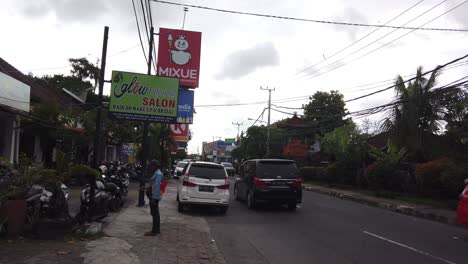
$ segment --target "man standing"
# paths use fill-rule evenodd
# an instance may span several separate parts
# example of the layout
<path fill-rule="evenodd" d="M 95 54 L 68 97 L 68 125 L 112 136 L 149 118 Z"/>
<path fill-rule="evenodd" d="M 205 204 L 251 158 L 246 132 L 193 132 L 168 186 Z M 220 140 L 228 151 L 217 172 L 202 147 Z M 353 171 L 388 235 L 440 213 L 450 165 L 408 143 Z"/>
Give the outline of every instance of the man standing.
<path fill-rule="evenodd" d="M 145 236 L 154 236 L 160 233 L 160 220 L 159 207 L 159 203 L 162 198 L 162 196 L 160 192 L 163 179 L 162 173 L 160 169 L 160 163 L 156 160 L 152 160 L 150 163 L 150 171 L 154 173 L 151 178 L 149 183 L 149 187 L 151 192 L 150 199 L 150 209 L 153 220 L 152 230 L 146 233 L 145 232 Z"/>

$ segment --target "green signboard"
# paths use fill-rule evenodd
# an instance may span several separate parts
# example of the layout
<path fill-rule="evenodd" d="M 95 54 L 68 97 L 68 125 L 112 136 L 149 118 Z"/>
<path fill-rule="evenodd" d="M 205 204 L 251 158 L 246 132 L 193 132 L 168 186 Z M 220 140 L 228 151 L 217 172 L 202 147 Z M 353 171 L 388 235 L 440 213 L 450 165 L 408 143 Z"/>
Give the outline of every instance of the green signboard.
<path fill-rule="evenodd" d="M 178 102 L 179 80 L 175 78 L 171 78 L 134 73 L 113 71 L 112 76 L 109 110 L 109 116 L 114 119 L 155 122 L 164 123 L 176 123 L 178 107 Z"/>
<path fill-rule="evenodd" d="M 234 138 L 225 138 L 225 143 L 235 143 L 236 139 Z"/>

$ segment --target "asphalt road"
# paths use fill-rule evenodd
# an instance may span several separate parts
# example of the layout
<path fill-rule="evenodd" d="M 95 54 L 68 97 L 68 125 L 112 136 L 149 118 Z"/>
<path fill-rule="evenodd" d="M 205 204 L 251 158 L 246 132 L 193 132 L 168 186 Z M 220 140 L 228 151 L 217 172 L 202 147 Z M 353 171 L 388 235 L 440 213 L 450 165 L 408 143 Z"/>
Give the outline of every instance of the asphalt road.
<path fill-rule="evenodd" d="M 290 212 L 283 208 L 263 208 L 252 211 L 246 208 L 245 204 L 232 200 L 227 215 L 223 216 L 213 213 L 203 211 L 194 213 L 205 217 L 209 224 L 214 238 L 228 264 L 298 263 L 331 263 L 335 264 L 344 263 L 421 264 L 468 263 L 468 230 L 435 222 L 403 215 L 353 202 L 305 191 L 303 195 L 303 205 L 295 212 Z"/>

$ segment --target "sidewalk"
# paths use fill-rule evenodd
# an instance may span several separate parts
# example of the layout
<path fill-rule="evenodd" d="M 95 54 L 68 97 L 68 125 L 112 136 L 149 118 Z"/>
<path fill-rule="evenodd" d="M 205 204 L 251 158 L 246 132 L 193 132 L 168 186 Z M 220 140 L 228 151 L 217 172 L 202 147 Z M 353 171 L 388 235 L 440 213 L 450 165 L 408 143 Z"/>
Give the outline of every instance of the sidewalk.
<path fill-rule="evenodd" d="M 142 234 L 151 229 L 152 220 L 148 206 L 142 207 L 129 206 L 112 220 L 110 224 L 104 228 L 104 237 L 87 243 L 85 247 L 87 252 L 81 255 L 84 259 L 83 264 L 96 264 L 111 263 L 115 264 L 126 263 L 155 263 L 159 264 L 172 263 L 190 264 L 194 263 L 207 264 L 225 264 L 224 260 L 211 236 L 208 224 L 204 218 L 178 213 L 176 201 L 176 188 L 174 182 L 169 182 L 164 198 L 160 203 L 161 225 L 161 235 L 154 237 L 146 237 Z"/>
<path fill-rule="evenodd" d="M 335 197 L 342 199 L 353 201 L 365 204 L 367 205 L 381 208 L 408 215 L 423 218 L 448 224 L 457 224 L 457 215 L 455 210 L 443 209 L 419 204 L 409 203 L 397 200 L 381 198 L 364 194 L 354 191 L 330 188 L 308 183 L 304 183 L 303 186 L 303 190 L 310 191 Z"/>

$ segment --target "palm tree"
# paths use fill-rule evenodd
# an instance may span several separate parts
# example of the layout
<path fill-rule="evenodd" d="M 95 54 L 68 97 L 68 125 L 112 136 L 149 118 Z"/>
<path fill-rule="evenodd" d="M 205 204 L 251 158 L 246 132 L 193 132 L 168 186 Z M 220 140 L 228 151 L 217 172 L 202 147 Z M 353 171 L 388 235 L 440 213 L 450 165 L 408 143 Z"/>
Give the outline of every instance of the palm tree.
<path fill-rule="evenodd" d="M 395 90 L 398 104 L 390 111 L 389 115 L 384 121 L 382 126 L 383 130 L 389 133 L 389 139 L 391 144 L 399 149 L 406 148 L 410 158 L 419 161 L 423 160 L 427 157 L 424 151 L 425 138 L 430 135 L 438 132 L 442 126 L 442 122 L 444 112 L 443 99 L 444 94 L 442 89 L 434 89 L 439 72 L 439 67 L 434 70 L 428 79 L 422 73 L 422 67 L 418 67 L 416 75 L 414 79 L 406 84 L 402 77 L 398 76 L 395 83 Z"/>

